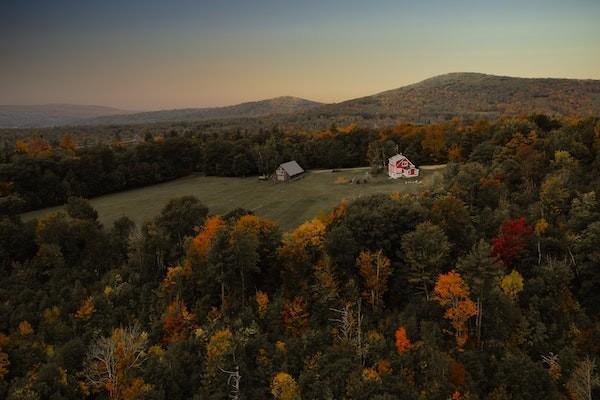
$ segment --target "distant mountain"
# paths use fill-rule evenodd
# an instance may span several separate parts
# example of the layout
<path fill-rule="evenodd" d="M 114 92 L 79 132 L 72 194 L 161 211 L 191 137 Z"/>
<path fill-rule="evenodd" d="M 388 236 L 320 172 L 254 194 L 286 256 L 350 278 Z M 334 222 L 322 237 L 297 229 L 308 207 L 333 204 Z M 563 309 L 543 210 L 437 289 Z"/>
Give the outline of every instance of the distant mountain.
<path fill-rule="evenodd" d="M 468 120 L 481 119 L 494 119 L 504 116 L 527 115 L 535 113 L 542 113 L 554 116 L 600 116 L 600 80 L 586 80 L 539 78 L 519 78 L 472 73 L 451 73 L 430 78 L 418 83 L 368 96 L 332 104 L 325 104 L 294 97 L 281 97 L 224 107 L 179 109 L 147 112 L 128 112 L 105 107 L 61 105 L 29 106 L 0 106 L 0 127 L 41 127 L 65 125 L 88 126 L 150 124 L 157 123 L 198 122 L 206 130 L 220 130 L 224 128 L 237 128 L 254 129 L 260 127 L 278 126 L 290 129 L 317 130 L 327 128 L 333 123 L 339 126 L 354 123 L 364 126 L 379 127 L 392 125 L 400 122 L 425 123 L 444 121 L 457 117 Z"/>
<path fill-rule="evenodd" d="M 543 113 L 560 116 L 573 115 L 585 116 L 590 115 L 600 116 L 600 80 L 551 79 L 547 78 L 518 78 L 472 73 L 452 73 L 434 77 L 415 84 L 369 96 L 334 104 L 323 105 L 306 113 L 307 118 L 319 118 L 360 121 L 382 124 L 401 121 L 412 122 L 432 122 L 459 117 L 469 119 L 492 119 L 504 116 Z"/>
<path fill-rule="evenodd" d="M 231 106 L 207 108 L 197 108 L 166 110 L 121 115 L 103 116 L 85 121 L 85 124 L 95 125 L 134 124 L 168 122 L 201 121 L 206 120 L 222 120 L 238 118 L 252 118 L 269 116 L 274 115 L 299 113 L 323 105 L 320 103 L 296 97 L 285 96 L 266 100 L 249 102 Z"/>
<path fill-rule="evenodd" d="M 0 128 L 19 128 L 48 127 L 70 125 L 80 123 L 81 121 L 96 117 L 117 114 L 123 114 L 128 111 L 107 107 L 89 105 L 53 104 L 45 105 L 0 105 Z"/>

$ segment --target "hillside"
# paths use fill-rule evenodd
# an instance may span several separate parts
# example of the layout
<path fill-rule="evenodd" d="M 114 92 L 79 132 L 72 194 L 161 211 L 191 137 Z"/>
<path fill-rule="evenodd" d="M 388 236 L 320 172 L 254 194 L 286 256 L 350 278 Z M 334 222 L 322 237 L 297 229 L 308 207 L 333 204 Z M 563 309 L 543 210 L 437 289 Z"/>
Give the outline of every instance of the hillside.
<path fill-rule="evenodd" d="M 85 122 L 93 125 L 173 122 L 214 121 L 219 128 L 238 128 L 242 126 L 248 129 L 258 126 L 277 126 L 293 129 L 315 130 L 327 128 L 334 122 L 339 126 L 354 123 L 364 126 L 379 127 L 396 124 L 400 122 L 427 123 L 447 120 L 457 117 L 469 120 L 482 119 L 496 119 L 500 117 L 540 113 L 556 116 L 585 115 L 600 115 L 600 80 L 587 80 L 540 78 L 519 78 L 473 73 L 451 73 L 430 78 L 414 84 L 372 95 L 333 104 L 323 104 L 291 97 L 284 97 L 219 108 L 174 110 L 95 118 Z"/>
<path fill-rule="evenodd" d="M 86 124 L 94 125 L 133 124 L 140 124 L 166 122 L 203 121 L 204 120 L 223 120 L 235 118 L 253 118 L 281 114 L 291 114 L 305 111 L 323 104 L 300 98 L 286 96 L 270 99 L 243 103 L 231 106 L 207 108 L 195 108 L 166 110 L 129 114 L 99 117 L 86 121 Z"/>
<path fill-rule="evenodd" d="M 306 116 L 316 118 L 356 119 L 360 121 L 371 121 L 381 124 L 401 121 L 422 123 L 449 119 L 456 117 L 471 119 L 494 119 L 501 116 L 540 113 L 559 116 L 576 115 L 600 115 L 600 80 L 518 78 L 472 73 L 451 73 L 428 79 L 418 83 L 373 95 L 334 104 L 326 105 L 310 111 Z"/>
<path fill-rule="evenodd" d="M 99 126 L 130 125 L 125 130 L 147 129 L 152 124 L 162 124 L 155 129 L 163 129 L 181 122 L 190 123 L 206 132 L 221 131 L 225 129 L 244 129 L 250 131 L 276 126 L 292 130 L 319 130 L 329 128 L 332 123 L 342 126 L 352 123 L 370 127 L 382 127 L 404 122 L 421 124 L 443 121 L 457 117 L 467 120 L 485 119 L 492 120 L 500 117 L 541 113 L 556 116 L 579 116 L 600 115 L 600 80 L 553 79 L 549 78 L 518 78 L 472 73 L 452 73 L 438 76 L 410 85 L 369 96 L 332 104 L 325 104 L 289 96 L 222 107 L 177 109 L 137 113 L 128 113 L 110 108 L 89 106 L 0 106 L 0 128 L 12 127 L 23 128 L 74 125 L 79 127 L 69 127 L 69 132 L 97 131 Z M 15 130 L 4 130 L 1 135 L 10 139 L 23 133 Z M 37 133 L 48 134 L 56 130 L 40 129 Z"/>
<path fill-rule="evenodd" d="M 109 107 L 90 105 L 52 104 L 44 105 L 0 105 L 0 128 L 21 128 L 44 127 L 61 126 L 79 123 L 84 120 L 101 116 L 126 113 L 126 111 Z"/>

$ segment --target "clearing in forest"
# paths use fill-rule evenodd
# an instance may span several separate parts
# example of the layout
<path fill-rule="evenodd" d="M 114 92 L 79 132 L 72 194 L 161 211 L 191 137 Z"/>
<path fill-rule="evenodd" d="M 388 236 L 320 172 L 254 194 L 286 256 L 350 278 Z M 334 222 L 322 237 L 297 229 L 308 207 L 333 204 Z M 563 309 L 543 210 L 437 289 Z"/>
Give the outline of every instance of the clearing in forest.
<path fill-rule="evenodd" d="M 442 170 L 422 170 L 421 176 L 415 179 L 390 179 L 384 174 L 372 177 L 368 183 L 354 184 L 350 183 L 353 178 L 363 178 L 369 169 L 365 168 L 343 169 L 335 173 L 329 170 L 308 171 L 302 178 L 288 183 L 274 183 L 270 181 L 259 181 L 256 177 L 242 178 L 191 176 L 160 184 L 102 196 L 90 200 L 92 205 L 98 211 L 101 222 L 108 225 L 121 216 L 127 216 L 133 220 L 138 227 L 145 221 L 157 215 L 170 199 L 186 195 L 193 195 L 209 207 L 211 214 L 223 214 L 240 207 L 251 210 L 260 217 L 266 217 L 280 224 L 282 229 L 289 230 L 331 208 L 345 199 L 350 200 L 362 196 L 378 193 L 415 192 L 439 183 L 443 174 Z M 23 214 L 25 221 L 42 216 L 61 207 L 54 207 Z"/>

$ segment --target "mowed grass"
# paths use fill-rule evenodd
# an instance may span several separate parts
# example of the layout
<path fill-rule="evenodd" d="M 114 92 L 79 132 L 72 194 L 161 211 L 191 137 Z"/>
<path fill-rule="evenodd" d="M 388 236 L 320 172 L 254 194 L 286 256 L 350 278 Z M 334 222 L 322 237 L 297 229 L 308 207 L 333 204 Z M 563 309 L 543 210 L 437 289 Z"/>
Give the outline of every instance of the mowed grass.
<path fill-rule="evenodd" d="M 306 172 L 303 178 L 287 183 L 274 183 L 270 181 L 259 181 L 256 177 L 240 178 L 192 176 L 156 185 L 98 197 L 90 200 L 93 207 L 98 211 L 101 222 L 107 226 L 120 217 L 126 216 L 133 220 L 138 227 L 146 221 L 156 216 L 169 200 L 180 196 L 193 195 L 209 207 L 211 214 L 223 214 L 240 207 L 251 210 L 258 216 L 268 218 L 278 223 L 285 230 L 289 230 L 318 215 L 329 210 L 343 200 L 349 200 L 378 193 L 416 192 L 441 181 L 442 171 L 423 171 L 418 179 L 403 179 L 393 180 L 383 176 L 373 177 L 369 183 L 364 184 L 338 183 L 344 179 L 351 180 L 356 176 L 363 177 L 368 168 L 358 168 L 336 172 L 328 170 Z M 54 207 L 22 214 L 25 220 L 41 217 L 63 207 Z"/>

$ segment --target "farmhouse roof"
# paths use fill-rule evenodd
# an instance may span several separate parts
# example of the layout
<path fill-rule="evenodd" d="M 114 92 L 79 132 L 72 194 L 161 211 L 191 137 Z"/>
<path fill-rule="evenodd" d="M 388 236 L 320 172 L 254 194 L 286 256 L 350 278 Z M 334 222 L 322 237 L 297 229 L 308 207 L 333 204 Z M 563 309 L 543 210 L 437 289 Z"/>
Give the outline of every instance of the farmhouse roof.
<path fill-rule="evenodd" d="M 290 177 L 300 174 L 304 172 L 303 168 L 295 161 L 288 161 L 290 162 L 283 163 L 278 167 L 282 168 Z"/>
<path fill-rule="evenodd" d="M 393 162 L 391 163 L 405 159 L 409 160 L 404 155 L 400 154 L 397 154 L 395 155 L 389 159 L 389 162 Z"/>

